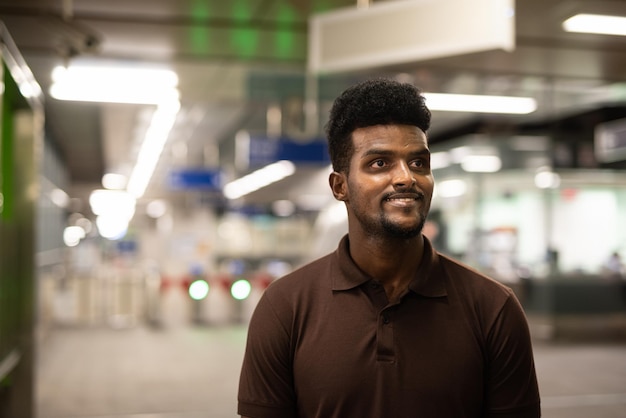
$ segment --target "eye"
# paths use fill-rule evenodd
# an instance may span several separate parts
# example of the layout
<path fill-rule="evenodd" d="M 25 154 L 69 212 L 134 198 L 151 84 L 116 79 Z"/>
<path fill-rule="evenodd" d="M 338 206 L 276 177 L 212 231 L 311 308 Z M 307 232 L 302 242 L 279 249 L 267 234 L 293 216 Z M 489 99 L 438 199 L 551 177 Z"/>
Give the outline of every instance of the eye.
<path fill-rule="evenodd" d="M 376 168 L 380 168 L 385 166 L 386 165 L 384 160 L 380 159 L 373 161 L 370 165 L 371 167 Z"/>
<path fill-rule="evenodd" d="M 412 166 L 419 168 L 423 168 L 428 167 L 428 163 L 429 163 L 427 159 L 417 159 L 413 161 L 412 162 Z"/>

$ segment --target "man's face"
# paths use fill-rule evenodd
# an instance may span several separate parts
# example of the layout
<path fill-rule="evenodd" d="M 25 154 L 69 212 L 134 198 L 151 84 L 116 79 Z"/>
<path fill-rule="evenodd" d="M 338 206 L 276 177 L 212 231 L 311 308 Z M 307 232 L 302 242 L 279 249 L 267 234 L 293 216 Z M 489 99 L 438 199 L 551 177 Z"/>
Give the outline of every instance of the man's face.
<path fill-rule="evenodd" d="M 352 135 L 354 150 L 351 160 L 349 174 L 337 175 L 331 183 L 335 197 L 346 202 L 349 214 L 366 234 L 374 236 L 408 238 L 419 235 L 424 225 L 430 206 L 434 185 L 434 181 L 430 167 L 430 154 L 425 133 L 415 126 L 403 125 L 377 125 L 355 130 Z"/>

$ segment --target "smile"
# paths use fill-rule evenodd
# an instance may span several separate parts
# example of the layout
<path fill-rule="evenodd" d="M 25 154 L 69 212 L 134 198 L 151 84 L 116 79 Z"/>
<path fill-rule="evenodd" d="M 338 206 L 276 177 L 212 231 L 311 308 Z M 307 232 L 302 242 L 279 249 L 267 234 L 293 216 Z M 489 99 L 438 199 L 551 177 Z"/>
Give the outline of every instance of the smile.
<path fill-rule="evenodd" d="M 420 195 L 413 194 L 409 195 L 396 195 L 390 196 L 385 199 L 385 202 L 387 202 L 394 206 L 400 207 L 404 207 L 413 206 L 421 197 Z"/>

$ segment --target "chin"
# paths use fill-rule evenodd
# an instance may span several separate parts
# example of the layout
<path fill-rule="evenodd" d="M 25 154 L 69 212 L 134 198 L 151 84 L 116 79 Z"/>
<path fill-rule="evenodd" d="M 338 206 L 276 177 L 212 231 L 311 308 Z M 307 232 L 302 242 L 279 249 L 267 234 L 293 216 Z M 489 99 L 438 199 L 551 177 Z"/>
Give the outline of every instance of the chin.
<path fill-rule="evenodd" d="M 420 236 L 422 232 L 424 224 L 420 222 L 420 224 L 413 227 L 404 227 L 397 225 L 385 225 L 384 230 L 387 236 L 395 238 L 408 239 L 414 238 Z"/>

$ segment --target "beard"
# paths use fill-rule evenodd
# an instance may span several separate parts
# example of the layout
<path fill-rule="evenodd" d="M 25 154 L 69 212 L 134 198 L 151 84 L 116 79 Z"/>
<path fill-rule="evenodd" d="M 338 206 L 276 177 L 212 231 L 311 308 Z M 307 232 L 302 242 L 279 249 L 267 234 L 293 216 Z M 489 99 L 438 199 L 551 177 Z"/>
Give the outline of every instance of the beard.
<path fill-rule="evenodd" d="M 386 236 L 391 238 L 408 239 L 416 237 L 420 235 L 422 231 L 425 224 L 425 218 L 421 217 L 420 222 L 414 226 L 410 227 L 402 227 L 392 222 L 386 217 L 383 216 L 381 220 L 381 228 L 385 235 Z"/>
<path fill-rule="evenodd" d="M 408 239 L 416 237 L 422 233 L 426 220 L 426 216 L 420 214 L 419 222 L 411 226 L 402 226 L 390 220 L 387 216 L 382 213 L 378 219 L 369 218 L 357 210 L 354 214 L 364 230 L 370 235 L 374 237 L 383 238 Z"/>

